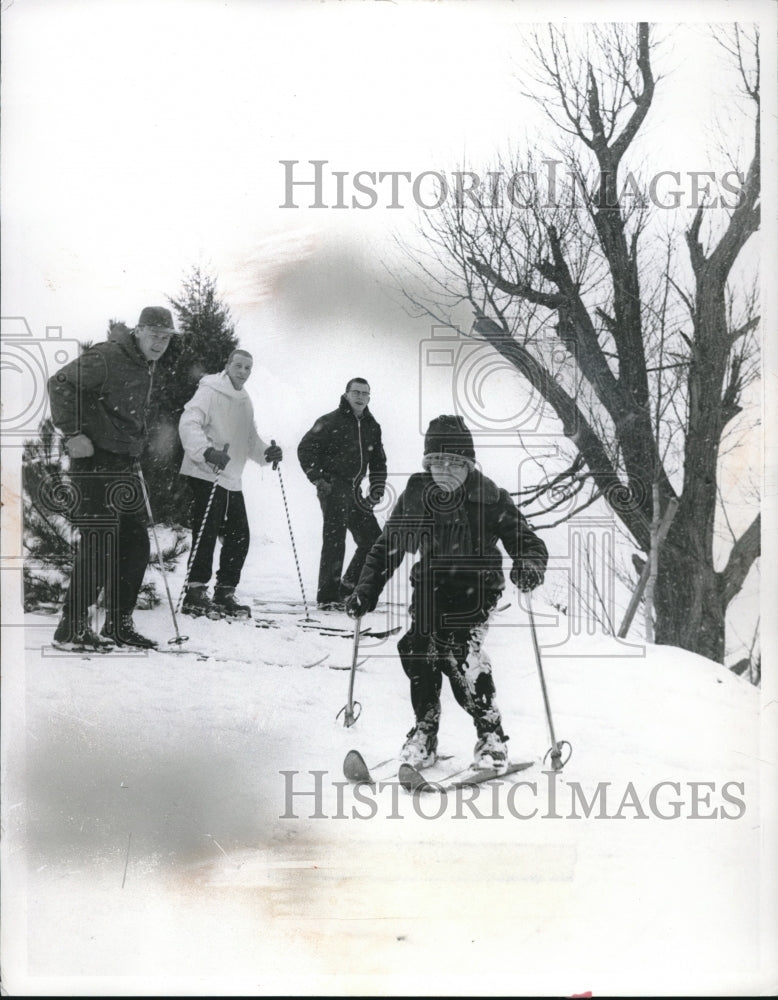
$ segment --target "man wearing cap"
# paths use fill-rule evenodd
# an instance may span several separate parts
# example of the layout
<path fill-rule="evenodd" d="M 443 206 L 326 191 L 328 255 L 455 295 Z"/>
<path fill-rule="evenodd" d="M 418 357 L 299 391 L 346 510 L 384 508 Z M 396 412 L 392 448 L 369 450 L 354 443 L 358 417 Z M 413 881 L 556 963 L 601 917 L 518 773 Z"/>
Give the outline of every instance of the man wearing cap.
<path fill-rule="evenodd" d="M 488 620 L 505 586 L 499 542 L 512 560 L 511 579 L 521 591 L 531 591 L 543 582 L 548 554 L 544 542 L 534 533 L 507 493 L 476 468 L 473 437 L 461 417 L 443 414 L 430 422 L 424 441 L 424 472 L 412 475 L 366 561 L 356 587 L 346 603 L 347 614 L 357 619 L 375 608 L 382 589 L 408 553 L 417 552 L 420 557 L 409 573 L 412 585 L 411 628 L 398 642 L 398 652 L 409 682 L 415 725 L 408 733 L 400 757 L 418 768 L 435 764 L 441 707 L 442 674 L 447 675 L 456 701 L 473 719 L 477 736 L 474 752 L 474 766 L 502 771 L 508 766 L 506 739 L 496 701 L 490 661 L 483 647 Z"/>
<path fill-rule="evenodd" d="M 90 348 L 49 378 L 48 387 L 53 422 L 63 434 L 69 459 L 70 501 L 67 514 L 80 533 L 62 616 L 54 637 L 55 643 L 66 649 L 108 651 L 115 645 L 149 649 L 157 644 L 136 631 L 132 617 L 149 558 L 148 520 L 136 465 L 147 438 L 146 418 L 151 395 L 154 364 L 165 352 L 172 336 L 177 334 L 170 311 L 162 306 L 144 307 L 134 331 L 116 324 L 105 341 Z M 106 616 L 100 635 L 90 626 L 89 611 L 102 590 Z"/>

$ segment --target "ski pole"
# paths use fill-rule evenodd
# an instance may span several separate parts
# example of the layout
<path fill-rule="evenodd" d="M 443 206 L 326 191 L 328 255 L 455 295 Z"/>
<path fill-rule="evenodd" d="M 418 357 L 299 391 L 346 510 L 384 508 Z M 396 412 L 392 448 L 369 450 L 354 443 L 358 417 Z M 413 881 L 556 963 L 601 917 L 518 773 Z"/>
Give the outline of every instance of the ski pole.
<path fill-rule="evenodd" d="M 282 474 L 277 460 L 272 463 L 272 468 L 278 472 L 279 479 L 291 543 L 300 587 L 305 611 L 305 616 L 301 621 L 310 622 L 314 622 L 317 620 L 310 617 L 306 598 L 303 583 L 292 527 Z M 276 447 L 276 441 L 271 439 L 271 446 Z"/>
<path fill-rule="evenodd" d="M 552 770 L 561 770 L 570 758 L 572 751 L 572 745 L 566 740 L 558 742 L 555 736 L 549 700 L 544 676 L 540 651 L 532 608 L 531 594 L 527 591 L 527 604 L 534 650 L 549 729 L 552 742 L 552 746 L 545 756 L 544 761 L 550 753 Z M 568 752 L 566 758 L 562 759 L 562 747 L 568 747 Z"/>
<path fill-rule="evenodd" d="M 148 518 L 152 531 L 159 565 L 162 575 L 176 635 L 167 642 L 171 644 L 181 645 L 184 641 L 188 641 L 189 637 L 180 635 L 175 612 L 159 543 L 146 484 L 140 461 L 136 459 L 135 466 L 141 486 Z"/>
<path fill-rule="evenodd" d="M 344 726 L 349 727 L 355 723 L 361 714 L 362 707 L 359 702 L 355 702 L 353 697 L 355 677 L 357 663 L 360 633 L 361 619 L 357 618 L 355 622 L 352 663 L 350 673 L 347 704 L 337 713 L 336 720 L 343 714 L 344 720 Z"/>
<path fill-rule="evenodd" d="M 191 572 L 204 531 L 215 495 L 220 472 L 218 471 L 207 502 L 202 521 L 197 537 L 189 558 L 187 568 L 185 579 L 176 606 L 176 611 L 180 613 L 185 593 L 187 589 Z M 226 444 L 224 447 L 225 454 L 230 445 Z"/>

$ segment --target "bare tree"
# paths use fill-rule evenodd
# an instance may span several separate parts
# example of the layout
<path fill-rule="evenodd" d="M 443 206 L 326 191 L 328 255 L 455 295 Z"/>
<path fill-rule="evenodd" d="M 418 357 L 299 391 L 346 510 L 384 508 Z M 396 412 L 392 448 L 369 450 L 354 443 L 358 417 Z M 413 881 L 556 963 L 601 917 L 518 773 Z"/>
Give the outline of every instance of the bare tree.
<path fill-rule="evenodd" d="M 427 215 L 423 230 L 428 257 L 414 256 L 433 292 L 412 299 L 444 323 L 465 303 L 477 316 L 470 334 L 484 339 L 519 371 L 552 410 L 571 446 L 570 467 L 555 477 L 607 501 L 638 548 L 649 557 L 656 496 L 660 519 L 672 498 L 678 501 L 676 516 L 656 557 L 653 591 L 656 642 L 681 646 L 723 663 L 726 611 L 760 553 L 760 516 L 733 541 L 719 569 L 716 532 L 720 456 L 748 385 L 758 374 L 756 296 L 730 287 L 733 270 L 749 238 L 758 230 L 760 189 L 758 37 L 736 28 L 722 43 L 735 63 L 755 120 L 751 160 L 736 198 L 711 221 L 704 195 L 679 248 L 671 233 L 661 234 L 651 199 L 636 197 L 636 181 L 623 164 L 650 111 L 657 85 L 652 66 L 653 42 L 648 24 L 599 26 L 588 29 L 584 45 L 573 46 L 564 31 L 550 26 L 546 35 L 532 37 L 537 70 L 533 93 L 565 141 L 564 162 L 574 184 L 548 190 L 549 161 L 528 155 L 499 164 L 490 176 L 511 177 L 507 196 L 468 191 Z"/>

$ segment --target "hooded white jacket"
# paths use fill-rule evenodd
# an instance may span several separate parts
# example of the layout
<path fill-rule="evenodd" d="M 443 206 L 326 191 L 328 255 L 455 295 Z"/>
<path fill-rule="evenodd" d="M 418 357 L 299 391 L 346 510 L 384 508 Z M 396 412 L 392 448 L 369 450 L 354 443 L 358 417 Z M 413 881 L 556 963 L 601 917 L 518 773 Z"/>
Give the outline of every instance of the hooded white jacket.
<path fill-rule="evenodd" d="M 235 389 L 226 372 L 204 376 L 200 381 L 196 392 L 185 406 L 179 424 L 179 433 L 185 452 L 179 474 L 213 482 L 217 479 L 213 468 L 205 462 L 204 453 L 210 446 L 221 451 L 225 444 L 229 444 L 228 454 L 230 461 L 219 475 L 219 484 L 229 490 L 242 490 L 242 472 L 248 458 L 262 465 L 266 464 L 264 453 L 268 446 L 258 435 L 254 422 L 253 405 L 245 388 Z"/>

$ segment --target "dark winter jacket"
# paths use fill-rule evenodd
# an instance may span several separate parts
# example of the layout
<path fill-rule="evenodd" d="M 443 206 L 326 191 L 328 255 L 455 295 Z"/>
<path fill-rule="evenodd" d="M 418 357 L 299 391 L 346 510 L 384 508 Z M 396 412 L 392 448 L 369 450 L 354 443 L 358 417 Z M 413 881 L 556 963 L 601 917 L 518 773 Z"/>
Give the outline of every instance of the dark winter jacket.
<path fill-rule="evenodd" d="M 90 348 L 51 377 L 48 386 L 53 423 L 67 436 L 84 433 L 97 448 L 120 454 L 140 456 L 146 441 L 146 416 L 151 393 L 153 364 L 147 361 L 138 347 L 131 331 L 120 329 L 111 333 L 107 341 Z"/>
<path fill-rule="evenodd" d="M 297 451 L 300 463 L 307 477 L 314 484 L 323 479 L 329 482 L 340 480 L 353 482 L 356 489 L 369 471 L 370 497 L 377 502 L 383 495 L 386 478 L 386 458 L 383 447 L 380 426 L 366 406 L 361 419 L 357 419 L 344 394 L 337 409 L 320 417 L 300 441 Z"/>
<path fill-rule="evenodd" d="M 413 586 L 433 586 L 449 593 L 473 591 L 480 594 L 496 594 L 504 589 L 503 557 L 496 543 L 500 541 L 516 566 L 532 566 L 544 573 L 548 558 L 546 545 L 532 530 L 507 493 L 477 470 L 472 470 L 461 491 L 451 495 L 442 493 L 429 472 L 413 474 L 397 502 L 379 538 L 369 553 L 358 583 L 359 595 L 373 609 L 385 584 L 401 563 L 406 553 L 420 553 L 420 558 L 410 570 Z"/>

